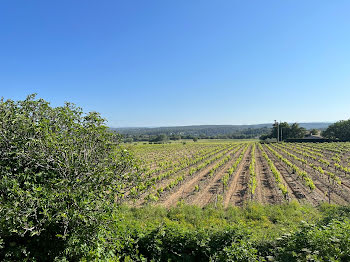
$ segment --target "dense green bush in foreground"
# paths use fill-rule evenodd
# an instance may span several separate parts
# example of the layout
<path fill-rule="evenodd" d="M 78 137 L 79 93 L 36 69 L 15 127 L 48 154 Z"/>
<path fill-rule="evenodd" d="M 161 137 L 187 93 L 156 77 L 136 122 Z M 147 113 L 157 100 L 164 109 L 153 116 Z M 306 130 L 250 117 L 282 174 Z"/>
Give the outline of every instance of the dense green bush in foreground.
<path fill-rule="evenodd" d="M 35 99 L 35 94 L 22 101 L 0 100 L 0 238 L 2 242 L 0 258 L 8 257 L 10 259 L 19 261 L 26 256 L 35 256 L 44 260 L 62 255 L 62 249 L 72 254 L 79 252 L 74 250 L 66 250 L 67 242 L 72 247 L 78 247 L 82 241 L 87 244 L 95 242 L 97 229 L 104 214 L 108 214 L 114 209 L 116 201 L 121 197 L 125 188 L 132 186 L 137 177 L 132 157 L 121 147 L 117 136 L 110 132 L 103 119 L 95 112 L 84 114 L 82 109 L 68 103 L 60 107 L 51 107 L 49 103 L 41 99 Z"/>
<path fill-rule="evenodd" d="M 221 208 L 208 207 L 204 209 L 192 206 L 179 206 L 169 210 L 159 207 L 132 208 L 124 206 L 119 207 L 101 217 L 99 226 L 95 230 L 94 238 L 78 234 L 72 234 L 63 241 L 53 235 L 47 241 L 55 241 L 49 245 L 42 239 L 37 244 L 38 237 L 28 237 L 25 242 L 3 243 L 0 253 L 1 260 L 16 261 L 48 261 L 52 260 L 61 261 L 212 261 L 350 261 L 350 208 L 328 205 L 324 205 L 317 208 L 292 203 L 284 205 L 266 206 L 253 203 L 241 208 L 232 207 L 225 210 Z"/>
<path fill-rule="evenodd" d="M 226 210 L 219 208 L 208 207 L 204 209 L 191 206 L 181 206 L 168 210 L 158 207 L 131 208 L 122 207 L 115 211 L 115 215 L 108 226 L 101 225 L 99 237 L 95 248 L 90 249 L 84 256 L 87 261 L 98 258 L 98 260 L 115 259 L 141 261 L 240 261 L 350 261 L 350 209 L 346 207 L 341 207 L 326 205 L 316 208 L 301 205 L 294 203 L 284 205 L 266 206 L 253 203 L 243 208 L 230 207 Z"/>

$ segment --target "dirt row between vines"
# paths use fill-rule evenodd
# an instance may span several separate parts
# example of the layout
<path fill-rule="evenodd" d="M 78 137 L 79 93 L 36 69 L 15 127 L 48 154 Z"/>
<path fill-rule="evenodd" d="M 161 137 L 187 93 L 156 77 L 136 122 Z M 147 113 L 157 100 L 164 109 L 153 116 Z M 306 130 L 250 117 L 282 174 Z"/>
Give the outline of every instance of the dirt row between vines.
<path fill-rule="evenodd" d="M 205 158 L 201 161 L 193 165 L 191 165 L 180 170 L 172 175 L 171 177 L 165 178 L 160 181 L 155 185 L 154 184 L 153 188 L 155 192 L 157 189 L 165 186 L 171 181 L 183 173 L 188 172 L 192 167 L 196 166 L 209 159 L 213 158 L 217 155 L 223 152 L 229 148 L 227 147 L 219 151 L 214 155 L 212 156 L 207 156 L 211 153 L 209 152 L 205 154 Z M 144 204 L 145 204 L 145 197 L 151 192 L 148 190 L 140 195 L 134 204 L 136 206 L 140 206 Z M 235 148 L 233 149 L 228 151 L 226 155 L 234 150 L 235 150 Z M 169 170 L 165 170 L 164 172 L 168 171 Z M 156 173 L 159 174 L 161 173 Z"/>
<path fill-rule="evenodd" d="M 252 199 L 249 190 L 249 168 L 251 161 L 251 151 L 252 147 L 250 144 L 235 172 L 231 176 L 228 185 L 228 189 L 224 192 L 221 180 L 225 173 L 232 165 L 241 153 L 243 149 L 243 147 L 235 153 L 231 160 L 222 167 L 211 179 L 208 174 L 219 160 L 209 166 L 203 170 L 197 175 L 188 181 L 184 181 L 175 192 L 171 192 L 164 199 L 162 198 L 157 204 L 167 207 L 175 206 L 182 199 L 185 203 L 192 204 L 202 207 L 210 203 L 216 202 L 219 195 L 223 195 L 223 204 L 225 208 L 231 205 L 240 206 Z M 271 171 L 258 146 L 254 157 L 256 158 L 256 173 L 257 187 L 253 200 L 263 204 L 273 204 L 285 202 L 283 195 L 278 189 Z M 266 149 L 265 150 L 278 169 L 282 176 L 282 181 L 287 187 L 289 194 L 289 200 L 295 199 L 301 202 L 308 202 L 314 205 L 317 205 L 325 200 L 318 190 L 312 192 L 298 179 L 288 169 L 284 164 Z M 198 192 L 194 191 L 196 185 L 200 186 Z"/>
<path fill-rule="evenodd" d="M 334 163 L 329 166 L 330 167 L 321 164 L 317 161 L 312 159 L 307 159 L 307 161 L 317 166 L 319 166 L 323 169 L 327 171 L 335 173 L 341 180 L 341 185 L 336 187 L 342 190 L 343 192 L 339 195 L 343 197 L 347 202 L 350 202 L 350 197 L 349 199 L 350 193 L 350 180 L 348 174 L 345 173 L 335 169 L 336 168 L 332 168 L 332 166 L 334 167 L 335 162 L 328 158 L 325 159 L 331 163 Z M 309 173 L 316 175 L 316 179 L 318 179 L 322 180 L 322 183 L 327 185 L 327 187 L 329 183 L 328 178 L 323 175 L 320 174 L 316 171 L 310 167 L 306 167 Z M 300 154 L 290 149 L 284 149 L 291 153 L 297 156 L 302 158 L 303 156 Z"/>
<path fill-rule="evenodd" d="M 292 162 L 298 167 L 302 170 L 306 171 L 312 180 L 316 188 L 311 191 L 302 183 L 301 179 L 298 179 L 295 174 L 291 174 L 291 176 L 294 176 L 299 183 L 300 186 L 304 189 L 302 193 L 309 202 L 313 205 L 318 205 L 323 202 L 328 202 L 328 187 L 322 179 L 320 179 L 320 175 L 315 173 L 312 169 L 289 157 L 283 152 L 274 148 L 277 152 L 287 159 Z M 332 192 L 331 203 L 341 204 L 345 204 L 348 202 L 340 195 L 339 191 Z M 285 168 L 289 173 L 291 172 L 285 164 Z M 304 197 L 302 197 L 298 200 L 300 200 Z"/>
<path fill-rule="evenodd" d="M 243 145 L 234 155 L 223 167 L 218 170 L 214 176 L 210 178 L 207 174 L 199 183 L 199 192 L 195 192 L 188 197 L 186 203 L 193 204 L 202 207 L 206 205 L 211 202 L 214 202 L 216 199 L 218 194 L 220 194 L 223 189 L 221 178 L 225 175 L 226 171 L 230 168 L 237 159 L 245 147 Z"/>
<path fill-rule="evenodd" d="M 251 196 L 249 192 L 249 168 L 251 161 L 251 146 L 249 146 L 235 172 L 231 175 L 228 186 L 228 190 L 224 191 L 222 179 L 228 169 L 232 166 L 233 162 L 237 159 L 243 150 L 243 148 L 237 152 L 233 160 L 228 163 L 212 178 L 203 177 L 199 183 L 199 192 L 192 191 L 189 195 L 183 198 L 186 203 L 193 204 L 202 207 L 210 203 L 218 202 L 218 196 L 223 196 L 223 205 L 226 207 L 230 205 L 235 205 L 242 206 L 246 202 L 250 200 Z M 265 204 L 274 204 L 283 202 L 283 196 L 276 186 L 271 172 L 266 161 L 262 156 L 260 150 L 256 150 L 255 154 L 256 162 L 256 172 L 257 188 L 253 200 Z"/>
<path fill-rule="evenodd" d="M 328 202 L 329 183 L 326 179 L 325 181 L 325 176 L 322 175 L 317 172 L 309 166 L 304 164 L 301 164 L 300 162 L 293 159 L 286 155 L 283 151 L 279 150 L 277 150 L 282 156 L 288 159 L 301 169 L 307 172 L 309 176 L 310 176 L 314 183 L 316 188 L 314 191 L 318 192 L 321 196 L 321 202 Z M 343 185 L 341 185 L 334 188 L 336 189 L 331 192 L 331 203 L 333 203 L 343 205 L 350 202 L 350 198 L 349 193 Z M 290 150 L 287 151 L 291 153 L 295 155 L 296 155 L 296 153 Z M 276 150 L 276 148 L 273 149 Z"/>
<path fill-rule="evenodd" d="M 196 206 L 203 207 L 211 203 L 222 204 L 225 208 L 231 205 L 242 206 L 251 200 L 264 204 L 277 204 L 292 200 L 296 200 L 302 203 L 307 203 L 316 206 L 324 202 L 328 202 L 329 183 L 326 176 L 322 176 L 308 165 L 303 164 L 299 161 L 294 159 L 278 148 L 271 146 L 274 150 L 294 164 L 302 170 L 306 171 L 313 181 L 316 188 L 312 191 L 304 184 L 303 180 L 294 173 L 290 167 L 271 152 L 266 145 L 262 145 L 262 151 L 257 145 L 255 152 L 256 189 L 254 195 L 251 194 L 249 185 L 250 179 L 250 173 L 249 169 L 252 159 L 251 155 L 252 149 L 252 143 L 249 145 L 235 171 L 230 175 L 226 189 L 223 185 L 223 178 L 229 169 L 236 161 L 243 151 L 247 144 L 242 144 L 226 152 L 221 158 L 216 160 L 207 166 L 191 175 L 187 175 L 183 181 L 173 188 L 165 191 L 161 193 L 159 199 L 152 204 L 168 207 L 176 206 L 179 201 Z M 350 179 L 345 175 L 341 176 L 344 184 L 336 187 L 331 194 L 331 203 L 340 204 L 346 204 L 350 202 Z M 145 193 L 141 195 L 137 201 L 137 206 L 141 206 L 148 203 L 144 197 L 153 192 L 157 192 L 158 188 L 164 187 L 169 183 L 184 173 L 189 171 L 190 167 L 187 167 L 168 178 L 163 179 Z M 262 152 L 266 153 L 281 175 L 281 182 L 287 187 L 288 193 L 285 197 L 279 189 L 267 160 L 263 156 Z M 212 175 L 208 173 L 224 158 L 230 154 L 230 159 Z M 288 149 L 293 154 L 297 155 L 299 154 Z M 191 167 L 199 165 L 197 164 L 191 166 Z M 224 149 L 219 152 L 224 152 Z"/>
<path fill-rule="evenodd" d="M 157 204 L 163 206 L 168 207 L 175 206 L 180 199 L 192 192 L 195 186 L 196 185 L 197 185 L 199 181 L 205 177 L 209 172 L 220 160 L 229 155 L 231 155 L 235 148 L 226 153 L 222 158 L 221 158 L 215 161 L 205 168 L 196 173 L 191 176 L 188 176 L 180 185 L 176 187 L 172 190 L 160 198 Z"/>
<path fill-rule="evenodd" d="M 297 176 L 296 174 L 293 174 L 289 167 L 281 160 L 276 157 L 271 152 L 268 148 L 264 146 L 264 150 L 268 156 L 273 162 L 275 166 L 280 173 L 282 177 L 282 183 L 286 185 L 288 192 L 288 196 L 290 200 L 296 199 L 298 201 L 302 203 L 309 203 L 315 206 L 319 204 L 324 201 L 323 193 L 318 190 L 310 191 Z"/>
<path fill-rule="evenodd" d="M 256 166 L 257 182 L 257 186 L 254 200 L 260 203 L 267 204 L 277 204 L 283 202 L 284 198 L 281 192 L 277 186 L 271 170 L 266 160 L 262 155 L 262 153 L 259 147 L 257 147 L 256 154 Z"/>
<path fill-rule="evenodd" d="M 243 202 L 244 201 L 240 201 L 241 195 L 245 193 L 243 184 L 241 183 L 244 182 L 244 175 L 243 173 L 243 178 L 241 177 L 242 171 L 246 172 L 247 168 L 249 169 L 249 155 L 251 150 L 251 146 L 250 144 L 248 151 L 247 149 L 245 153 L 235 172 L 231 175 L 228 186 L 228 190 L 224 193 L 223 200 L 223 206 L 226 207 L 230 204 L 231 204 L 235 205 L 237 201 Z"/>
<path fill-rule="evenodd" d="M 174 168 L 175 167 L 169 167 L 167 168 L 162 168 L 162 169 L 158 171 L 153 173 L 152 176 L 156 176 L 162 173 L 164 173 Z M 194 153 L 196 152 L 191 152 L 191 154 L 189 155 L 183 155 L 182 158 L 194 158 L 196 154 Z M 177 156 L 175 156 L 172 160 L 173 163 L 177 164 L 182 160 Z M 154 160 L 155 163 L 152 164 L 153 167 L 150 168 L 151 171 L 156 169 L 160 167 L 158 166 L 157 165 L 157 160 Z M 208 151 L 210 152 L 207 152 L 202 155 L 205 159 L 204 160 L 208 158 L 208 155 L 213 151 Z M 145 174 L 142 174 L 142 176 L 145 180 L 149 180 L 150 178 L 145 176 Z M 222 152 L 229 147 L 224 147 L 226 148 L 221 148 L 221 150 L 216 153 L 218 153 Z M 192 164 L 191 166 L 190 166 L 178 171 L 177 173 L 189 168 L 193 166 Z M 178 155 L 176 152 L 175 155 Z M 215 150 L 217 149 L 212 149 Z"/>

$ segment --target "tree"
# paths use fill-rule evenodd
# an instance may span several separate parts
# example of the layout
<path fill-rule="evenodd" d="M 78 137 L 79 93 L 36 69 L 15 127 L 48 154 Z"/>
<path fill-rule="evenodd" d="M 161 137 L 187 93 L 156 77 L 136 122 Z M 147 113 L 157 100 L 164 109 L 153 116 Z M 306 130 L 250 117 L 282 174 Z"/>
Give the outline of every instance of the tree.
<path fill-rule="evenodd" d="M 290 138 L 291 134 L 291 126 L 286 122 L 281 122 L 279 125 L 279 131 L 280 137 L 280 141 L 284 140 L 288 138 Z"/>
<path fill-rule="evenodd" d="M 278 135 L 279 137 L 279 141 L 284 140 L 291 138 L 303 138 L 306 134 L 306 129 L 301 127 L 296 123 L 290 125 L 286 122 L 282 122 L 278 124 L 273 124 L 273 127 L 270 134 L 260 136 L 260 140 L 265 140 L 269 138 L 277 138 Z"/>
<path fill-rule="evenodd" d="M 309 131 L 311 135 L 317 135 L 321 132 L 317 129 L 312 129 Z"/>
<path fill-rule="evenodd" d="M 168 141 L 168 137 L 164 134 L 159 134 L 161 135 L 157 135 L 153 140 L 152 138 L 151 142 L 164 142 Z"/>
<path fill-rule="evenodd" d="M 173 134 L 168 138 L 171 140 L 179 140 L 182 138 L 180 137 L 182 136 Z"/>
<path fill-rule="evenodd" d="M 95 237 L 95 229 L 99 224 L 99 218 L 109 212 L 123 196 L 125 190 L 135 184 L 138 178 L 137 168 L 131 154 L 120 146 L 120 137 L 110 132 L 103 119 L 95 112 L 84 114 L 81 108 L 69 103 L 63 106 L 54 108 L 47 102 L 42 99 L 36 99 L 34 95 L 30 95 L 24 101 L 0 100 L 0 107 L 0 237 L 7 253 L 2 253 L 0 244 L 0 261 L 5 256 L 10 255 L 15 260 L 21 261 L 26 254 L 30 254 L 35 257 L 42 256 L 42 260 L 51 260 L 60 253 L 69 239 L 79 246 Z"/>
<path fill-rule="evenodd" d="M 348 120 L 342 120 L 335 123 L 329 126 L 322 134 L 324 137 L 332 139 L 338 139 L 344 141 L 350 141 L 350 119 Z"/>
<path fill-rule="evenodd" d="M 197 136 L 196 138 L 195 136 L 193 139 L 194 142 L 197 142 L 198 140 Z"/>
<path fill-rule="evenodd" d="M 300 126 L 296 123 L 295 123 L 291 125 L 290 130 L 289 137 L 287 138 L 301 138 L 305 137 L 306 133 L 307 133 L 305 128 L 299 127 Z"/>
<path fill-rule="evenodd" d="M 265 140 L 269 139 L 271 135 L 269 134 L 264 134 L 260 136 L 259 139 L 261 140 Z"/>

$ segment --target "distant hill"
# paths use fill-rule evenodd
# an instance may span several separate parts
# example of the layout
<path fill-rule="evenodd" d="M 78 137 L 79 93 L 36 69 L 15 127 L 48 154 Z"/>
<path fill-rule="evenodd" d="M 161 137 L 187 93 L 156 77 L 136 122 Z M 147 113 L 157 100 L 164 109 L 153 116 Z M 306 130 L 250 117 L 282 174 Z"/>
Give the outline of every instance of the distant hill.
<path fill-rule="evenodd" d="M 272 127 L 272 123 L 265 124 L 245 125 L 202 125 L 184 126 L 162 127 L 137 127 L 115 128 L 111 129 L 115 131 L 120 134 L 133 136 L 138 135 L 157 135 L 161 134 L 172 135 L 207 136 L 211 136 L 230 135 L 234 134 L 239 135 L 247 135 L 251 137 L 257 136 L 268 133 Z M 300 126 L 309 129 L 325 129 L 332 123 L 320 122 L 315 123 L 299 123 Z"/>

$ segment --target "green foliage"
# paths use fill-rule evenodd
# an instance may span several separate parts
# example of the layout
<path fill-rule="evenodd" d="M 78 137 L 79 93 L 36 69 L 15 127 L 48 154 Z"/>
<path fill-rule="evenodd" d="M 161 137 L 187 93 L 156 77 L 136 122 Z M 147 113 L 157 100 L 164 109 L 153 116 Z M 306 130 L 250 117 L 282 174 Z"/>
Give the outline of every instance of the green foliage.
<path fill-rule="evenodd" d="M 274 256 L 277 261 L 350 261 L 350 220 L 340 221 L 336 220 L 332 220 L 328 225 L 317 225 L 305 223 L 302 226 L 298 231 L 292 234 L 287 234 L 278 239 L 275 244 L 275 252 Z"/>
<path fill-rule="evenodd" d="M 222 179 L 223 187 L 224 190 L 227 188 L 230 176 L 230 174 L 226 173 L 223 177 Z"/>
<path fill-rule="evenodd" d="M 329 126 L 322 134 L 324 137 L 332 139 L 338 139 L 342 141 L 350 141 L 350 118 L 349 120 L 345 120 L 339 121 Z"/>
<path fill-rule="evenodd" d="M 164 143 L 164 142 L 168 141 L 168 137 L 164 134 L 159 134 L 161 135 L 157 135 L 153 140 L 149 140 L 152 142 Z"/>
<path fill-rule="evenodd" d="M 270 134 L 260 136 L 260 140 L 265 140 L 269 138 L 275 138 L 275 140 L 279 134 L 279 141 L 292 138 L 303 138 L 307 133 L 306 129 L 302 127 L 301 127 L 296 123 L 292 123 L 294 124 L 290 125 L 286 122 L 282 122 L 277 125 L 274 124 Z"/>
<path fill-rule="evenodd" d="M 285 158 L 280 154 L 271 148 L 270 146 L 266 145 L 266 149 L 267 147 L 276 157 L 282 161 L 292 169 L 294 173 L 296 173 L 298 177 L 300 177 L 303 181 L 306 186 L 310 188 L 310 190 L 314 190 L 316 188 L 312 180 L 309 175 L 287 159 Z M 295 159 L 296 160 L 307 163 L 306 160 L 305 160 L 294 155 L 283 149 L 280 149 L 289 156 Z M 277 148 L 279 147 L 275 146 L 273 147 Z"/>
<path fill-rule="evenodd" d="M 260 151 L 261 149 L 262 155 L 266 160 L 272 172 L 275 179 L 275 181 L 278 187 L 281 191 L 284 196 L 287 197 L 288 191 L 287 187 L 282 182 L 282 177 L 280 173 L 272 161 L 268 156 L 264 150 L 261 144 L 258 144 Z"/>
<path fill-rule="evenodd" d="M 85 260 L 114 261 L 129 259 L 133 261 L 274 261 L 311 261 L 311 257 L 318 261 L 348 261 L 350 225 L 348 217 L 350 213 L 348 208 L 327 205 L 323 205 L 318 209 L 308 206 L 302 206 L 296 202 L 282 205 L 266 206 L 253 203 L 243 208 L 231 207 L 227 209 L 208 207 L 204 209 L 192 206 L 181 205 L 169 210 L 159 207 L 151 207 L 135 208 L 121 207 L 114 212 L 112 217 L 105 220 L 110 222 L 101 224 L 98 239 L 94 245 L 89 246 L 84 256 Z M 332 219 L 332 213 L 338 214 L 336 219 Z"/>
<path fill-rule="evenodd" d="M 312 129 L 308 132 L 312 135 L 317 135 L 321 132 L 319 130 L 314 128 L 315 129 Z"/>
<path fill-rule="evenodd" d="M 243 262 L 254 262 L 263 261 L 261 257 L 259 257 L 258 252 L 258 251 L 250 241 L 244 240 L 234 241 L 230 246 L 225 247 L 218 255 L 217 258 L 218 261 Z"/>
<path fill-rule="evenodd" d="M 30 260 L 34 257 L 50 260 L 61 255 L 67 244 L 75 242 L 73 250 L 65 251 L 72 255 L 78 251 L 80 244 L 89 242 L 93 238 L 101 216 L 110 212 L 118 199 L 122 198 L 124 191 L 134 183 L 137 177 L 134 173 L 135 167 L 132 156 L 127 151 L 120 147 L 118 137 L 110 132 L 108 128 L 104 125 L 105 121 L 95 112 L 84 114 L 82 110 L 72 104 L 68 103 L 61 107 L 52 108 L 48 102 L 41 99 L 35 99 L 35 95 L 30 95 L 24 101 L 0 100 L 0 109 L 0 228 L 3 249 L 0 249 L 0 260 Z"/>
<path fill-rule="evenodd" d="M 266 126 L 262 125 L 252 125 L 248 126 L 244 125 L 240 126 L 234 125 L 226 125 L 222 126 L 218 125 L 201 125 L 197 126 L 187 126 L 167 127 L 145 128 L 122 128 L 112 129 L 117 132 L 124 135 L 125 138 L 130 138 L 136 141 L 153 141 L 158 138 L 159 135 L 164 134 L 171 140 L 190 139 L 198 138 L 199 139 L 250 139 L 255 138 L 263 134 L 270 132 L 270 128 Z"/>
<path fill-rule="evenodd" d="M 249 178 L 250 176 L 249 182 L 249 186 L 251 197 L 252 200 L 255 193 L 255 191 L 257 184 L 256 178 L 255 165 L 256 161 L 255 160 L 255 152 L 256 144 L 254 143 L 252 147 L 251 156 L 251 162 L 249 168 Z"/>

